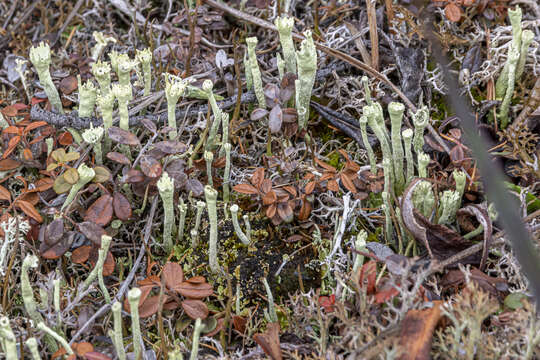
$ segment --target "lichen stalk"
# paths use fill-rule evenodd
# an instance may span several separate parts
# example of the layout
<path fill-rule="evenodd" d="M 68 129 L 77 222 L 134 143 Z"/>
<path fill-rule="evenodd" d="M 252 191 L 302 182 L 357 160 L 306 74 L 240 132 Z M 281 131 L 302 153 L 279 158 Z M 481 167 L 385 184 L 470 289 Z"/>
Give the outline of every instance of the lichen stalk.
<path fill-rule="evenodd" d="M 391 135 L 392 149 L 393 165 L 395 181 L 395 186 L 397 193 L 401 192 L 405 184 L 403 169 L 403 164 L 404 154 L 401 136 L 401 130 L 403 115 L 405 108 L 403 104 L 395 102 L 393 102 L 388 105 L 388 110 L 391 121 Z"/>
<path fill-rule="evenodd" d="M 508 84 L 509 86 L 510 66 L 510 51 L 514 48 L 518 53 L 521 49 L 522 35 L 522 12 L 520 7 L 517 5 L 515 9 L 508 9 L 508 15 L 512 28 L 512 39 L 510 47 L 507 61 L 504 66 L 503 69 L 496 82 L 495 91 L 497 99 L 501 99 L 507 92 Z"/>
<path fill-rule="evenodd" d="M 112 87 L 112 92 L 118 101 L 118 108 L 120 120 L 119 127 L 124 130 L 129 131 L 129 118 L 128 105 L 131 100 L 133 96 L 132 91 L 132 87 L 130 83 L 126 84 L 128 85 L 114 84 Z"/>
<path fill-rule="evenodd" d="M 64 112 L 59 94 L 51 78 L 49 67 L 51 63 L 51 53 L 49 45 L 43 42 L 36 46 L 31 47 L 29 54 L 30 60 L 36 69 L 37 70 L 39 79 L 52 106 L 59 114 L 64 114 Z"/>
<path fill-rule="evenodd" d="M 417 155 L 423 152 L 424 138 L 424 131 L 427 126 L 429 122 L 429 111 L 427 107 L 423 106 L 414 113 L 412 117 L 414 126 L 414 133 L 413 144 L 414 150 Z"/>
<path fill-rule="evenodd" d="M 420 153 L 419 153 L 417 157 L 418 165 L 418 169 L 419 177 L 426 178 L 428 174 L 427 173 L 427 167 L 430 161 L 430 156 L 422 152 Z"/>
<path fill-rule="evenodd" d="M 382 209 L 385 215 L 385 229 L 386 237 L 387 241 L 391 242 L 392 241 L 393 229 L 392 219 L 391 215 L 391 211 L 390 196 L 388 192 L 384 191 L 382 193 L 383 204 L 382 205 Z"/>
<path fill-rule="evenodd" d="M 180 215 L 177 234 L 178 241 L 176 242 L 180 243 L 183 239 L 184 230 L 187 211 L 187 206 L 184 202 L 182 198 L 179 198 L 178 210 Z"/>
<path fill-rule="evenodd" d="M 101 279 L 97 281 L 100 283 L 100 288 L 105 298 L 108 299 L 108 303 L 110 303 L 110 297 L 107 288 L 103 285 L 102 287 L 101 283 L 103 283 L 103 274 L 101 271 L 101 276 L 100 275 L 100 267 L 102 269 L 104 265 L 106 258 L 112 239 L 113 238 L 107 235 L 102 235 L 100 248 L 98 252 L 98 260 L 95 266 L 90 273 L 77 292 L 80 294 L 84 293 L 85 289 L 86 291 L 98 276 Z"/>
<path fill-rule="evenodd" d="M 407 184 L 413 179 L 414 175 L 414 162 L 412 153 L 412 149 L 413 129 L 406 129 L 402 131 L 402 136 L 404 144 L 406 164 L 406 180 L 405 178 Z"/>
<path fill-rule="evenodd" d="M 251 77 L 259 107 L 264 109 L 266 106 L 266 102 L 264 94 L 262 79 L 261 74 L 258 63 L 255 50 L 258 41 L 257 37 L 250 37 L 246 39 L 248 50 L 248 59 L 249 66 L 251 73 Z"/>
<path fill-rule="evenodd" d="M 229 182 L 230 182 L 231 159 L 231 151 L 232 147 L 230 143 L 228 143 L 228 142 L 224 144 L 225 156 L 225 160 L 226 160 L 225 164 L 223 182 L 223 200 L 226 205 L 229 201 L 230 191 L 230 186 Z"/>
<path fill-rule="evenodd" d="M 41 322 L 37 324 L 37 329 L 42 331 L 46 333 L 48 335 L 52 337 L 62 345 L 62 346 L 66 351 L 68 355 L 74 355 L 74 353 L 68 342 L 61 336 L 42 322 Z"/>
<path fill-rule="evenodd" d="M 233 204 L 230 208 L 232 221 L 233 222 L 233 226 L 236 234 L 243 245 L 248 246 L 250 243 L 250 241 L 246 234 L 243 232 L 240 226 L 238 219 L 238 214 L 239 208 L 237 204 Z"/>
<path fill-rule="evenodd" d="M 371 106 L 373 103 L 371 97 L 371 95 L 369 85 L 369 80 L 367 76 L 362 76 L 361 81 L 363 85 L 364 89 L 364 92 L 365 100 L 368 106 Z"/>
<path fill-rule="evenodd" d="M 200 334 L 202 330 L 202 322 L 201 318 L 197 318 L 195 322 L 194 329 L 193 333 L 192 346 L 190 357 L 190 360 L 197 360 L 198 358 L 198 354 L 199 342 Z"/>
<path fill-rule="evenodd" d="M 388 180 L 391 184 L 394 181 L 393 177 L 392 160 L 392 153 L 389 142 L 387 136 L 386 128 L 384 124 L 384 120 L 382 116 L 382 110 L 379 104 L 374 102 L 372 106 L 363 106 L 363 114 L 368 118 L 368 123 L 378 139 L 381 145 L 381 149 L 383 153 L 383 166 L 384 164 L 384 159 L 388 160 L 388 166 L 391 167 L 387 170 L 385 167 L 385 180 L 388 175 Z"/>
<path fill-rule="evenodd" d="M 112 37 L 106 36 L 101 32 L 94 31 L 93 36 L 96 42 L 96 45 L 92 48 L 91 53 L 91 57 L 94 62 L 98 61 L 99 58 L 109 42 L 114 43 L 116 43 L 116 39 Z"/>
<path fill-rule="evenodd" d="M 114 323 L 113 340 L 117 355 L 119 360 L 126 360 L 126 355 L 123 342 L 122 325 L 122 318 L 121 309 L 122 307 L 120 302 L 116 301 L 112 305 L 111 309 L 113 314 Z"/>
<path fill-rule="evenodd" d="M 229 141 L 229 114 L 227 113 L 222 113 L 221 119 L 222 125 L 222 138 L 221 147 L 219 151 L 219 157 L 223 157 L 225 154 L 225 146 Z"/>
<path fill-rule="evenodd" d="M 36 339 L 35 337 L 29 337 L 25 342 L 26 345 L 30 351 L 31 357 L 32 355 L 32 360 L 41 360 L 41 357 L 39 353 L 37 340 Z"/>
<path fill-rule="evenodd" d="M 305 113 L 298 115 L 298 119 L 299 131 L 306 127 L 309 116 L 310 101 L 315 79 L 317 68 L 317 52 L 311 34 L 309 30 L 304 32 L 305 39 L 301 43 L 300 50 L 296 52 L 296 59 L 298 70 L 298 75 L 299 87 L 296 87 L 297 97 L 299 103 L 296 104 L 297 108 L 305 108 Z"/>
<path fill-rule="evenodd" d="M 534 38 L 534 33 L 530 30 L 524 30 L 522 33 L 522 39 L 521 43 L 520 54 L 516 70 L 515 81 L 519 81 L 524 71 L 525 66 L 530 44 L 531 44 Z"/>
<path fill-rule="evenodd" d="M 509 63 L 508 72 L 508 81 L 506 89 L 506 93 L 502 102 L 499 115 L 500 123 L 502 129 L 506 128 L 509 122 L 508 114 L 510 105 L 514 90 L 516 77 L 516 70 L 517 64 L 519 60 L 519 54 L 516 48 L 511 48 L 509 52 L 508 59 L 508 65 Z"/>
<path fill-rule="evenodd" d="M 206 163 L 207 181 L 210 186 L 213 186 L 212 169 L 213 157 L 213 153 L 210 151 L 205 151 L 204 154 L 204 158 Z"/>
<path fill-rule="evenodd" d="M 368 233 L 364 230 L 360 230 L 358 234 L 357 235 L 355 242 L 355 250 L 360 251 L 366 251 L 366 247 L 365 249 Z M 364 256 L 358 253 L 356 253 L 354 262 L 353 267 L 353 274 L 356 274 L 362 265 L 363 264 Z"/>
<path fill-rule="evenodd" d="M 169 137 L 171 140 L 175 139 L 177 135 L 176 112 L 176 104 L 181 96 L 183 96 L 187 87 L 188 83 L 183 80 L 166 73 L 163 75 L 165 79 L 165 93 L 167 101 L 168 117 L 168 126 L 173 129 L 169 133 Z"/>
<path fill-rule="evenodd" d="M 282 16 L 275 19 L 274 23 L 277 28 L 282 49 L 283 53 L 283 57 L 285 62 L 285 71 L 296 75 L 297 67 L 294 44 L 292 36 L 292 32 L 294 25 L 294 18 L 290 17 Z"/>
<path fill-rule="evenodd" d="M 5 359 L 8 360 L 18 360 L 17 351 L 17 341 L 9 322 L 9 318 L 3 315 L 0 319 L 0 337 L 2 341 Z"/>
<path fill-rule="evenodd" d="M 174 203 L 173 199 L 174 191 L 174 183 L 173 179 L 169 176 L 167 172 L 163 172 L 162 177 L 158 180 L 157 185 L 163 204 L 164 212 L 164 223 L 163 240 L 166 252 L 169 253 L 171 252 L 173 247 L 172 234 L 172 230 L 174 226 Z"/>
<path fill-rule="evenodd" d="M 456 190 L 458 193 L 461 200 L 464 193 L 466 184 L 467 177 L 465 172 L 458 170 L 454 170 L 452 174 L 453 177 L 456 185 Z"/>
<path fill-rule="evenodd" d="M 447 225 L 453 223 L 455 220 L 456 213 L 458 209 L 460 204 L 461 198 L 458 192 L 453 190 L 446 190 L 439 197 L 439 203 L 440 201 L 439 210 L 439 215 L 438 224 L 443 225 Z"/>
<path fill-rule="evenodd" d="M 92 123 L 90 124 L 90 128 L 86 130 L 82 133 L 83 140 L 92 146 L 95 154 L 95 162 L 99 165 L 103 164 L 101 140 L 103 136 L 104 132 L 104 127 L 98 127 L 94 128 Z"/>
<path fill-rule="evenodd" d="M 133 288 L 127 293 L 128 301 L 130 306 L 131 320 L 133 341 L 134 355 L 134 359 L 140 359 L 142 352 L 142 341 L 143 341 L 140 327 L 140 323 L 139 310 L 138 310 L 141 294 L 141 290 L 138 288 Z"/>
<path fill-rule="evenodd" d="M 369 144 L 369 140 L 367 132 L 367 126 L 368 120 L 366 116 L 362 115 L 359 120 L 361 131 L 362 140 L 365 148 L 368 154 L 369 161 L 372 174 L 376 174 L 377 172 L 376 161 L 375 155 L 370 143 Z"/>
<path fill-rule="evenodd" d="M 118 76 L 118 81 L 121 86 L 126 86 L 131 85 L 130 77 L 131 71 L 135 69 L 138 65 L 138 61 L 134 59 L 129 58 L 128 54 L 121 54 L 117 56 L 116 63 L 116 72 Z"/>
<path fill-rule="evenodd" d="M 136 50 L 136 58 L 141 65 L 143 73 L 144 83 L 144 96 L 150 95 L 152 78 L 151 73 L 152 51 L 148 48 L 142 50 Z"/>
<path fill-rule="evenodd" d="M 276 313 L 274 301 L 272 292 L 267 280 L 264 276 L 262 280 L 267 294 L 268 304 L 268 313 L 269 321 L 274 322 L 272 323 L 277 323 L 278 321 L 277 313 Z"/>
<path fill-rule="evenodd" d="M 210 226 L 209 237 L 209 265 L 212 273 L 217 274 L 220 270 L 217 257 L 218 233 L 217 208 L 217 199 L 218 193 L 211 185 L 206 185 L 204 189 L 207 208 Z"/>

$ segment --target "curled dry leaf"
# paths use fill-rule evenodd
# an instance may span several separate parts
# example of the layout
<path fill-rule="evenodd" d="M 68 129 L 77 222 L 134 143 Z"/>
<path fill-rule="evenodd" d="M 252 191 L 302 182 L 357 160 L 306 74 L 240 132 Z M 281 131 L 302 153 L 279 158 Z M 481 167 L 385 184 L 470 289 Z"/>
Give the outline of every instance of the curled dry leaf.
<path fill-rule="evenodd" d="M 52 260 L 59 258 L 70 249 L 72 243 L 77 235 L 77 233 L 73 231 L 68 232 L 66 236 L 62 236 L 57 240 L 53 241 L 52 239 L 47 237 L 47 231 L 45 231 L 44 239 L 41 241 L 40 248 L 40 254 L 42 258 Z"/>
<path fill-rule="evenodd" d="M 22 165 L 20 162 L 14 160 L 7 158 L 9 159 L 4 159 L 0 160 L 0 171 L 6 171 L 13 170 Z"/>
<path fill-rule="evenodd" d="M 0 200 L 5 200 L 9 202 L 11 201 L 11 195 L 9 191 L 4 187 L 0 185 Z"/>
<path fill-rule="evenodd" d="M 205 303 L 200 300 L 190 299 L 182 301 L 181 305 L 184 310 L 189 317 L 193 319 L 201 318 L 202 319 L 206 319 L 209 313 L 208 307 Z"/>
<path fill-rule="evenodd" d="M 486 210 L 478 205 L 469 205 L 457 211 L 458 215 L 463 214 L 467 214 L 474 215 L 478 221 L 483 227 L 484 246 L 483 247 L 482 256 L 479 267 L 480 270 L 483 270 L 485 266 L 487 260 L 489 248 L 491 244 L 492 240 L 492 222 Z"/>
<path fill-rule="evenodd" d="M 401 349 L 401 355 L 400 360 L 418 359 L 423 360 L 430 359 L 431 344 L 434 330 L 441 317 L 441 309 L 442 301 L 434 301 L 432 307 L 420 310 L 413 309 L 408 311 L 404 319 L 401 327 L 399 344 Z"/>

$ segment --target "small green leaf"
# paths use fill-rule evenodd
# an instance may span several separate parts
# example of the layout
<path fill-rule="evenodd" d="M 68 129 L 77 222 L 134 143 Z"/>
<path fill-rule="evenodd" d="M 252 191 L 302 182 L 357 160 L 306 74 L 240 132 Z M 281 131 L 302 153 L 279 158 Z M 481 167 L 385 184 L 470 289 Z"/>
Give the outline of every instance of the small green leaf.
<path fill-rule="evenodd" d="M 508 295 L 504 300 L 504 305 L 509 308 L 513 310 L 516 310 L 523 307 L 524 305 L 523 300 L 528 298 L 526 294 L 520 292 L 516 292 Z"/>
<path fill-rule="evenodd" d="M 60 176 L 56 178 L 56 179 L 53 186 L 54 191 L 58 194 L 61 194 L 66 192 L 70 190 L 72 185 L 71 185 L 67 182 L 66 181 L 63 176 Z"/>
<path fill-rule="evenodd" d="M 71 185 L 74 185 L 79 180 L 79 176 L 78 171 L 74 168 L 69 168 L 64 172 L 63 177 L 66 182 Z"/>

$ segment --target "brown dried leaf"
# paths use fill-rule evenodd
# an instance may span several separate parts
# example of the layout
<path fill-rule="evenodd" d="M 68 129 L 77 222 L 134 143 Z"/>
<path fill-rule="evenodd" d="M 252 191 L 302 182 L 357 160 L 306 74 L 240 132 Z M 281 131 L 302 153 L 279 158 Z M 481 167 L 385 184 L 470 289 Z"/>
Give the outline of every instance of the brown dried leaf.
<path fill-rule="evenodd" d="M 126 221 L 130 219 L 132 215 L 132 210 L 131 205 L 126 197 L 122 193 L 115 191 L 113 195 L 113 203 L 114 213 L 118 219 L 123 220 L 121 221 Z"/>
<path fill-rule="evenodd" d="M 166 287 L 172 290 L 181 285 L 184 280 L 184 276 L 182 266 L 177 263 L 171 262 L 167 262 L 164 266 L 162 270 L 162 277 L 164 280 Z"/>
<path fill-rule="evenodd" d="M 113 360 L 108 356 L 99 352 L 91 351 L 93 352 L 88 352 L 84 354 L 84 358 L 87 360 Z"/>
<path fill-rule="evenodd" d="M 4 187 L 0 185 L 0 200 L 5 200 L 9 202 L 11 201 L 11 195 L 9 191 Z"/>
<path fill-rule="evenodd" d="M 63 94 L 68 95 L 70 94 L 78 88 L 78 84 L 77 79 L 76 77 L 72 75 L 73 76 L 68 76 L 62 79 L 59 85 L 59 89 Z"/>
<path fill-rule="evenodd" d="M 107 235 L 106 231 L 102 227 L 95 223 L 90 221 L 86 221 L 78 224 L 78 228 L 80 232 L 96 246 L 101 246 L 101 239 L 102 235 Z"/>
<path fill-rule="evenodd" d="M 102 226 L 106 226 L 112 219 L 113 211 L 113 199 L 110 195 L 106 194 L 96 200 L 88 209 L 85 216 L 84 221 L 90 221 Z"/>
<path fill-rule="evenodd" d="M 207 318 L 209 312 L 208 308 L 206 304 L 200 300 L 190 299 L 182 301 L 181 305 L 186 313 L 190 318 L 195 319 L 199 318 L 203 319 Z"/>
<path fill-rule="evenodd" d="M 140 145 L 140 142 L 136 135 L 128 131 L 121 129 L 122 128 L 112 126 L 108 130 L 108 134 L 110 139 L 121 144 L 129 145 L 131 146 L 135 146 Z"/>
<path fill-rule="evenodd" d="M 401 355 L 400 360 L 406 360 L 413 359 L 426 360 L 430 359 L 431 344 L 434 330 L 441 316 L 441 308 L 442 301 L 433 301 L 433 307 L 420 310 L 409 310 L 406 315 L 401 326 L 400 339 L 399 343 L 401 348 Z"/>
<path fill-rule="evenodd" d="M 250 180 L 253 185 L 257 188 L 260 188 L 264 179 L 265 175 L 265 169 L 262 167 L 260 167 L 256 169 L 252 175 Z"/>
<path fill-rule="evenodd" d="M 317 164 L 323 168 L 328 171 L 336 173 L 335 172 L 337 171 L 336 168 L 326 163 L 315 157 L 314 159 Z"/>
<path fill-rule="evenodd" d="M 155 314 L 159 309 L 159 295 L 155 295 L 155 296 L 148 297 L 146 300 L 139 305 L 139 315 L 142 319 L 143 318 L 149 317 Z M 164 303 L 168 300 L 168 296 L 167 295 L 163 295 L 163 299 Z"/>
<path fill-rule="evenodd" d="M 86 262 L 89 259 L 92 248 L 92 246 L 88 245 L 84 245 L 74 250 L 72 253 L 71 259 L 72 263 L 78 264 L 82 264 Z"/>
<path fill-rule="evenodd" d="M 132 163 L 131 162 L 124 154 L 117 152 L 110 152 L 105 156 L 109 159 L 118 163 L 126 165 L 130 165 Z"/>
<path fill-rule="evenodd" d="M 338 192 L 339 190 L 339 186 L 336 180 L 334 179 L 332 179 L 327 182 L 327 189 L 331 191 Z"/>
<path fill-rule="evenodd" d="M 21 166 L 21 163 L 17 161 L 10 159 L 4 159 L 0 160 L 0 171 L 7 171 L 15 169 L 20 166 Z"/>
<path fill-rule="evenodd" d="M 340 173 L 340 178 L 342 183 L 346 189 L 353 193 L 353 194 L 357 192 L 357 190 L 351 178 L 343 172 Z"/>
<path fill-rule="evenodd" d="M 30 202 L 22 200 L 16 200 L 15 205 L 20 209 L 28 216 L 35 220 L 39 223 L 42 223 L 43 221 L 42 217 L 36 209 Z"/>
<path fill-rule="evenodd" d="M 145 156 L 142 156 L 140 162 L 140 166 L 142 171 L 147 177 L 154 178 L 158 178 L 162 173 L 162 167 L 158 160 L 157 160 L 153 157 L 147 155 L 143 155 Z"/>
<path fill-rule="evenodd" d="M 238 184 L 233 187 L 233 190 L 240 193 L 244 194 L 253 195 L 257 194 L 260 192 L 255 187 L 249 184 Z"/>
<path fill-rule="evenodd" d="M 187 146 L 183 143 L 178 141 L 173 141 L 167 140 L 169 141 L 162 141 L 154 144 L 154 147 L 162 152 L 166 154 L 176 154 L 183 153 L 187 150 Z"/>
<path fill-rule="evenodd" d="M 263 195 L 262 199 L 263 203 L 263 205 L 269 205 L 276 202 L 277 201 L 277 197 L 276 193 L 272 190 L 270 190 L 270 191 Z"/>
<path fill-rule="evenodd" d="M 283 358 L 280 346 L 280 342 L 279 337 L 280 327 L 279 323 L 268 323 L 265 333 L 258 333 L 253 336 L 253 338 L 257 343 L 262 348 L 266 355 L 270 356 L 274 360 L 280 360 Z"/>
<path fill-rule="evenodd" d="M 187 298 L 196 299 L 201 299 L 213 295 L 213 289 L 211 285 L 207 283 L 202 283 L 196 284 L 192 283 L 185 281 L 177 286 L 173 289 L 183 296 Z"/>
<path fill-rule="evenodd" d="M 311 181 L 305 185 L 304 191 L 306 195 L 310 195 L 313 192 L 316 185 L 317 184 L 316 181 Z"/>
<path fill-rule="evenodd" d="M 452 2 L 449 2 L 445 7 L 444 11 L 447 18 L 449 20 L 453 22 L 459 22 L 461 18 L 462 14 L 462 10 L 459 6 Z"/>

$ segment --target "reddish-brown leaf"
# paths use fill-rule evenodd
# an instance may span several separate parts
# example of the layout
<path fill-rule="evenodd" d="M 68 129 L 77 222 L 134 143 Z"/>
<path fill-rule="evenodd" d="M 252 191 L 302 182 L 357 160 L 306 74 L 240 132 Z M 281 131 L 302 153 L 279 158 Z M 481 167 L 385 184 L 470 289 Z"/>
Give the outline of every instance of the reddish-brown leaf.
<path fill-rule="evenodd" d="M 71 261 L 76 264 L 82 264 L 86 262 L 89 258 L 92 248 L 93 247 L 89 245 L 85 245 L 76 249 L 72 252 Z"/>
<path fill-rule="evenodd" d="M 100 226 L 93 222 L 89 221 L 85 221 L 78 224 L 79 231 L 95 245 L 99 247 L 101 244 L 101 239 L 102 235 L 106 235 L 106 231 Z"/>
<path fill-rule="evenodd" d="M 123 221 L 126 221 L 130 219 L 132 215 L 132 210 L 131 205 L 126 197 L 121 193 L 115 191 L 113 195 L 113 204 L 114 212 L 117 218 Z"/>
<path fill-rule="evenodd" d="M 131 162 L 127 157 L 127 156 L 121 153 L 117 152 L 110 152 L 105 156 L 109 159 L 118 163 L 126 165 L 130 165 L 132 163 Z"/>
<path fill-rule="evenodd" d="M 17 116 L 18 112 L 17 108 L 15 106 L 11 105 L 4 107 L 1 111 L 4 116 L 10 117 Z"/>
<path fill-rule="evenodd" d="M 194 276 L 188 279 L 185 279 L 185 281 L 193 284 L 199 284 L 207 282 L 205 278 L 206 277 L 198 275 L 200 276 Z"/>
<path fill-rule="evenodd" d="M 34 188 L 28 191 L 33 192 L 42 192 L 47 190 L 53 187 L 54 183 L 53 179 L 49 177 L 45 177 L 37 180 L 34 184 Z"/>
<path fill-rule="evenodd" d="M 400 360 L 418 359 L 422 360 L 426 359 L 430 359 L 431 344 L 434 330 L 441 317 L 441 308 L 442 300 L 433 301 L 433 307 L 419 310 L 412 309 L 408 311 L 402 323 L 399 343 L 401 350 L 401 355 Z"/>
<path fill-rule="evenodd" d="M 115 265 L 115 261 L 114 257 L 110 251 L 108 251 L 103 267 L 103 276 L 108 276 L 114 273 Z M 92 250 L 90 254 L 89 260 L 92 267 L 96 265 L 98 258 L 98 247 L 92 247 Z"/>
<path fill-rule="evenodd" d="M 268 192 L 262 197 L 263 205 L 269 205 L 276 202 L 277 201 L 277 197 L 276 193 L 272 190 L 271 190 Z"/>
<path fill-rule="evenodd" d="M 280 327 L 279 323 L 268 323 L 265 333 L 258 333 L 253 336 L 253 338 L 257 343 L 262 348 L 266 355 L 270 356 L 274 360 L 279 360 L 283 359 L 282 354 L 280 347 L 280 342 L 279 337 Z"/>
<path fill-rule="evenodd" d="M 141 169 L 143 173 L 147 176 L 151 178 L 156 178 L 162 175 L 162 167 L 158 160 L 151 156 L 145 155 L 141 157 L 140 164 Z"/>
<path fill-rule="evenodd" d="M 166 154 L 176 154 L 183 153 L 187 150 L 187 146 L 183 143 L 178 141 L 173 141 L 167 140 L 169 141 L 162 141 L 154 144 L 154 147 L 162 152 Z"/>
<path fill-rule="evenodd" d="M 275 203 L 272 203 L 266 210 L 266 216 L 269 218 L 273 218 L 275 215 L 277 211 L 277 207 Z"/>
<path fill-rule="evenodd" d="M 33 156 L 31 150 L 29 148 L 25 148 L 23 151 L 23 158 L 27 161 L 33 160 Z"/>
<path fill-rule="evenodd" d="M 304 190 L 305 194 L 309 195 L 310 194 L 313 192 L 316 185 L 316 182 L 314 181 L 309 181 L 305 186 Z"/>
<path fill-rule="evenodd" d="M 213 295 L 213 289 L 211 285 L 207 283 L 201 283 L 197 284 L 191 283 L 187 281 L 184 281 L 173 289 L 183 296 L 187 298 L 196 299 L 201 299 Z"/>
<path fill-rule="evenodd" d="M 0 171 L 7 171 L 15 169 L 20 166 L 21 166 L 21 163 L 17 161 L 10 159 L 2 159 L 4 160 L 0 160 Z"/>
<path fill-rule="evenodd" d="M 232 319 L 235 330 L 236 330 L 242 334 L 244 334 L 246 330 L 247 319 L 244 318 L 244 317 L 236 315 L 233 315 Z"/>
<path fill-rule="evenodd" d="M 328 190 L 336 192 L 339 191 L 339 186 L 336 180 L 334 179 L 332 179 L 327 182 L 327 188 Z"/>
<path fill-rule="evenodd" d="M 240 193 L 252 195 L 258 194 L 260 192 L 255 187 L 249 184 L 238 184 L 233 187 L 233 190 Z"/>
<path fill-rule="evenodd" d="M 70 94 L 77 89 L 78 85 L 77 79 L 75 76 L 71 75 L 66 77 L 62 79 L 59 85 L 59 88 L 62 93 L 68 95 Z"/>
<path fill-rule="evenodd" d="M 449 20 L 453 22 L 459 22 L 461 18 L 462 14 L 462 12 L 461 7 L 452 2 L 449 2 L 445 7 L 444 11 L 447 18 Z"/>
<path fill-rule="evenodd" d="M 5 200 L 10 202 L 11 200 L 11 195 L 9 191 L 4 187 L 0 185 L 0 200 Z"/>
<path fill-rule="evenodd" d="M 323 168 L 328 171 L 336 173 L 335 172 L 337 171 L 336 168 L 322 161 L 315 157 L 314 159 L 317 164 Z"/>
<path fill-rule="evenodd" d="M 172 290 L 181 285 L 184 280 L 184 276 L 182 266 L 177 263 L 171 262 L 167 262 L 164 266 L 162 270 L 162 276 L 167 287 Z"/>
<path fill-rule="evenodd" d="M 143 318 L 149 317 L 155 314 L 159 309 L 159 295 L 155 295 L 149 297 L 143 302 L 139 305 L 139 315 L 142 319 Z M 164 294 L 163 299 L 164 303 L 168 300 L 168 296 Z"/>
<path fill-rule="evenodd" d="M 24 213 L 35 220 L 39 223 L 42 223 L 43 220 L 42 217 L 36 209 L 30 202 L 22 200 L 17 200 L 16 202 L 16 206 L 20 208 Z"/>
<path fill-rule="evenodd" d="M 262 167 L 260 167 L 256 169 L 252 175 L 250 180 L 253 185 L 258 188 L 260 188 L 261 185 L 265 175 L 265 169 Z"/>
<path fill-rule="evenodd" d="M 333 172 L 324 172 L 320 178 L 319 177 L 319 182 L 326 181 L 334 178 L 337 175 Z"/>
<path fill-rule="evenodd" d="M 87 353 L 95 351 L 94 350 L 94 348 L 92 344 L 88 342 L 82 342 L 78 343 L 74 343 L 72 346 L 72 348 L 79 356 L 83 356 Z"/>
<path fill-rule="evenodd" d="M 340 178 L 342 183 L 346 189 L 353 193 L 356 193 L 357 191 L 357 190 L 351 178 L 349 178 L 349 176 L 342 172 L 340 174 Z"/>
<path fill-rule="evenodd" d="M 7 149 L 6 150 L 4 153 L 2 158 L 5 159 L 13 152 L 21 140 L 21 136 L 17 135 L 18 136 L 15 136 L 9 140 Z"/>
<path fill-rule="evenodd" d="M 113 199 L 110 195 L 106 194 L 96 200 L 88 209 L 85 216 L 85 221 L 90 221 L 102 226 L 105 226 L 111 221 L 113 213 L 113 204 L 112 206 Z"/>
<path fill-rule="evenodd" d="M 298 215 L 298 219 L 301 221 L 304 221 L 308 219 L 311 213 L 312 207 L 311 203 L 310 202 L 306 200 L 305 196 L 303 196 L 302 199 L 302 205 L 300 211 Z"/>
<path fill-rule="evenodd" d="M 108 134 L 110 139 L 121 144 L 129 145 L 131 146 L 135 146 L 140 145 L 140 142 L 136 135 L 128 131 L 122 129 L 118 127 L 113 127 L 108 128 Z"/>
<path fill-rule="evenodd" d="M 63 146 L 68 146 L 72 144 L 73 142 L 73 137 L 70 132 L 66 131 L 65 131 L 58 136 L 58 143 Z"/>
<path fill-rule="evenodd" d="M 30 123 L 28 126 L 25 127 L 23 131 L 23 135 L 25 135 L 29 133 L 31 131 L 37 128 L 48 125 L 47 124 L 47 122 L 43 121 L 38 121 Z"/>
<path fill-rule="evenodd" d="M 288 201 L 284 203 L 279 203 L 277 206 L 277 212 L 280 218 L 284 221 L 288 223 L 292 221 L 294 216 L 293 211 Z"/>
<path fill-rule="evenodd" d="M 269 179 L 263 179 L 263 180 L 260 187 L 258 188 L 260 189 L 262 193 L 266 193 L 272 190 L 272 181 Z"/>
<path fill-rule="evenodd" d="M 200 300 L 190 299 L 182 301 L 181 305 L 186 313 L 190 318 L 195 319 L 199 318 L 204 319 L 208 316 L 209 312 L 208 308 L 206 304 Z"/>

